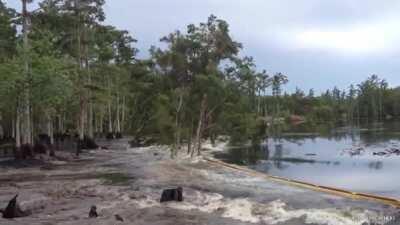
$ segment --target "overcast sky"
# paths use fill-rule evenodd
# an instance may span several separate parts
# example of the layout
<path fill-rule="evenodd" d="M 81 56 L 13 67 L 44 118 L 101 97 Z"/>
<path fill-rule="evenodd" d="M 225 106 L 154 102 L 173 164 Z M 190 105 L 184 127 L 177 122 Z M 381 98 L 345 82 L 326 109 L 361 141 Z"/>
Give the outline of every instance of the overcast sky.
<path fill-rule="evenodd" d="M 107 23 L 129 31 L 139 41 L 137 45 L 141 52 L 139 56 L 144 57 L 148 55 L 148 50 L 151 45 L 159 45 L 159 38 L 177 29 L 185 29 L 186 24 L 204 22 L 211 13 L 229 22 L 232 35 L 236 41 L 243 43 L 244 47 L 242 55 L 253 56 L 260 70 L 265 69 L 271 73 L 281 72 L 287 75 L 290 81 L 287 86 L 287 90 L 294 90 L 296 86 L 306 90 L 313 87 L 317 92 L 335 86 L 346 88 L 352 83 L 358 83 L 372 74 L 377 74 L 389 81 L 391 86 L 400 86 L 400 1 L 394 0 L 377 1 L 372 0 L 223 0 L 106 0 L 105 10 L 107 15 Z M 10 6 L 19 7 L 19 0 L 6 0 Z"/>

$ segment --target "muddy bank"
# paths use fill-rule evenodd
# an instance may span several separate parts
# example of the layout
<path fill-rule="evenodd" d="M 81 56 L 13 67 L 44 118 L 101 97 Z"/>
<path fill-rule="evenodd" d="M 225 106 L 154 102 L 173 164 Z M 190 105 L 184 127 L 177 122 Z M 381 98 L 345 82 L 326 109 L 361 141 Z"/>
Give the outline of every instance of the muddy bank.
<path fill-rule="evenodd" d="M 22 208 L 31 210 L 35 213 L 29 217 L 10 220 L 0 219 L 0 224 L 20 225 L 33 225 L 67 224 L 71 225 L 92 224 L 108 225 L 123 224 L 183 224 L 291 224 L 295 225 L 308 224 L 330 224 L 334 225 L 361 224 L 381 215 L 392 215 L 397 212 L 395 208 L 377 203 L 352 200 L 284 185 L 236 171 L 210 164 L 200 158 L 190 161 L 184 154 L 176 161 L 170 160 L 168 148 L 157 146 L 145 148 L 127 148 L 127 140 L 109 143 L 109 150 L 92 151 L 84 154 L 80 159 L 58 161 L 55 166 L 44 169 L 40 166 L 20 168 L 0 167 L 0 207 L 4 207 L 9 199 L 19 192 Z M 184 191 L 184 203 L 158 203 L 163 188 L 182 186 Z M 99 217 L 95 219 L 88 219 L 89 208 L 96 204 Z M 115 214 L 120 215 L 124 221 L 120 222 L 115 219 Z"/>

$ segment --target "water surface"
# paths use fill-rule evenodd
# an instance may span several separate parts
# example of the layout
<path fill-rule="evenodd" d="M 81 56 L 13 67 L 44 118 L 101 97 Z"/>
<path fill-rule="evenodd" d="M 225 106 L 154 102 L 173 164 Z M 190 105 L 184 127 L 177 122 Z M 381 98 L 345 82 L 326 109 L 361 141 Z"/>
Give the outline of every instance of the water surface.
<path fill-rule="evenodd" d="M 389 197 L 400 198 L 400 151 L 400 131 L 400 123 L 388 123 L 358 128 L 341 128 L 333 130 L 330 134 L 324 136 L 318 135 L 290 135 L 275 139 L 270 139 L 258 145 L 230 149 L 225 153 L 218 154 L 215 156 L 227 162 L 242 165 L 247 165 L 255 170 L 278 176 L 309 182 L 316 184 L 340 188 L 353 191 L 383 195 Z M 390 154 L 387 152 L 395 152 Z"/>

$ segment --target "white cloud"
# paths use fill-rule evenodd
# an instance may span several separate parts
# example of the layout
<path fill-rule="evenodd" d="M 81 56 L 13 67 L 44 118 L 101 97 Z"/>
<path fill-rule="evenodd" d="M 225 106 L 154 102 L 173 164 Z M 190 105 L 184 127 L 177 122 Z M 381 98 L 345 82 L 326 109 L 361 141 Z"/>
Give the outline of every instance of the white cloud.
<path fill-rule="evenodd" d="M 348 26 L 337 28 L 324 27 L 301 30 L 296 32 L 292 41 L 298 48 L 323 50 L 330 51 L 335 51 L 336 53 L 357 54 L 389 53 L 397 48 L 396 40 L 400 40 L 400 33 L 398 30 L 400 23 L 394 22 L 400 19 L 392 19 L 390 20 L 384 20 L 362 25 L 355 24 Z M 393 21 L 390 23 L 385 21 Z"/>

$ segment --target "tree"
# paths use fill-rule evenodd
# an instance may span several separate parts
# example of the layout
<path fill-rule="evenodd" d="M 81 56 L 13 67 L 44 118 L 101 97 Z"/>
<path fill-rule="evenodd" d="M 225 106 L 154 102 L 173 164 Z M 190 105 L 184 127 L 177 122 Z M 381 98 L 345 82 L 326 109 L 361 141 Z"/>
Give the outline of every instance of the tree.
<path fill-rule="evenodd" d="M 4 88 L 5 93 L 14 91 L 16 83 L 14 78 L 10 77 L 13 72 L 13 70 L 10 71 L 11 68 L 15 68 L 15 59 L 17 52 L 17 39 L 16 35 L 17 33 L 15 17 L 16 19 L 16 11 L 7 7 L 1 0 L 0 2 L 0 75 L 0 91 Z M 0 128 L 3 132 L 0 134 L 0 138 L 3 138 L 5 136 L 13 136 L 14 132 L 6 134 L 6 127 L 15 127 L 14 119 L 8 120 L 10 118 L 14 118 L 15 116 L 17 102 L 11 97 L 16 95 L 1 95 L 4 96 L 0 104 L 0 122 L 3 124 L 0 124 Z M 12 80 L 8 85 L 6 82 L 11 78 Z"/>
<path fill-rule="evenodd" d="M 193 133 L 194 139 L 193 148 L 191 149 L 192 155 L 196 152 L 200 154 L 202 136 L 207 128 L 207 124 L 209 119 L 213 118 L 214 108 L 218 107 L 219 103 L 215 102 L 216 105 L 212 105 L 209 97 L 211 89 L 207 88 L 207 84 L 211 84 L 215 88 L 220 87 L 215 85 L 224 79 L 219 67 L 222 60 L 232 60 L 237 54 L 242 45 L 232 40 L 229 34 L 229 26 L 225 21 L 217 19 L 215 16 L 211 15 L 206 23 L 202 23 L 197 26 L 192 24 L 187 27 L 187 33 L 183 34 L 178 31 L 160 39 L 168 44 L 168 49 L 164 50 L 158 49 L 153 49 L 153 57 L 160 66 L 161 72 L 170 77 L 168 89 L 172 91 L 168 92 L 175 95 L 173 98 L 178 100 L 174 103 L 175 131 L 175 146 L 180 146 L 180 134 L 185 117 L 190 124 L 189 127 L 195 127 L 193 123 L 197 120 L 197 127 Z M 191 108 L 197 108 L 197 116 L 189 114 L 183 115 L 184 110 L 189 107 L 189 103 Z M 190 109 L 185 112 L 190 112 Z"/>
<path fill-rule="evenodd" d="M 24 91 L 23 96 L 20 102 L 18 102 L 17 112 L 16 127 L 16 148 L 19 149 L 23 145 L 31 146 L 33 143 L 33 136 L 32 117 L 31 112 L 32 108 L 31 103 L 31 82 L 32 78 L 31 74 L 30 55 L 30 45 L 29 36 L 31 23 L 31 19 L 27 9 L 27 4 L 33 2 L 33 0 L 22 0 L 22 18 L 23 24 L 22 28 L 23 44 L 23 59 L 25 79 L 23 83 L 23 89 Z M 21 139 L 19 138 L 21 133 Z"/>
<path fill-rule="evenodd" d="M 382 120 L 385 113 L 383 111 L 383 94 L 387 87 L 387 83 L 385 80 L 381 79 L 376 75 L 371 75 L 367 80 L 363 82 L 358 85 L 359 94 L 359 98 L 360 112 L 362 112 L 359 116 L 366 118 L 367 121 L 372 120 Z"/>
<path fill-rule="evenodd" d="M 280 97 L 282 90 L 282 85 L 286 84 L 288 81 L 287 77 L 281 73 L 276 73 L 272 78 L 272 94 L 275 98 L 275 116 L 279 116 L 280 114 Z"/>

